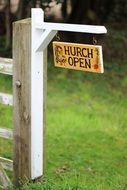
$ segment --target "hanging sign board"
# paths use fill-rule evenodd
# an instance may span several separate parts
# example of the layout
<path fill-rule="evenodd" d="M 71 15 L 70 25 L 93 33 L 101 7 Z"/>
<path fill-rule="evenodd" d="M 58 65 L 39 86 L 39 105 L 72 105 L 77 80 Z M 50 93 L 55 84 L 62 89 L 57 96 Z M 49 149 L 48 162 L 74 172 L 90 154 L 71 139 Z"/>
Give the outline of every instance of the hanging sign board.
<path fill-rule="evenodd" d="M 74 43 L 70 43 L 60 42 L 54 41 L 53 44 L 54 62 L 56 67 L 66 68 L 70 69 L 86 71 L 99 73 L 103 73 L 104 72 L 103 65 L 102 46 L 96 45 L 78 44 Z"/>

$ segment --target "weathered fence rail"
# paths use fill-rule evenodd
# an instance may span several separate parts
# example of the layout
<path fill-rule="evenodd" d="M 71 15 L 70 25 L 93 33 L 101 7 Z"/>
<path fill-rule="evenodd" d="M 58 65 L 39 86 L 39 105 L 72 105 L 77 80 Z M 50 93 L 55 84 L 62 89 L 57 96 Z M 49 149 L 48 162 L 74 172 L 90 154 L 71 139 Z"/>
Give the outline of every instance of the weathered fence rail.
<path fill-rule="evenodd" d="M 0 58 L 0 73 L 7 74 L 8 75 L 12 75 L 13 73 L 13 60 L 12 59 L 4 58 Z"/>
<path fill-rule="evenodd" d="M 5 189 L 5 190 L 9 188 L 12 184 L 12 183 L 7 174 L 6 175 L 6 170 L 13 171 L 13 161 L 9 159 L 1 157 L 0 158 L 0 184 L 1 182 L 0 188 Z M 13 73 L 13 63 L 12 59 L 2 58 L 0 58 L 0 72 L 1 74 L 12 75 Z M 13 104 L 13 97 L 12 95 L 1 92 L 0 93 L 0 103 L 6 105 L 12 106 Z M 0 138 L 9 139 L 13 140 L 13 134 L 12 130 L 5 128 L 1 128 L 0 126 Z"/>
<path fill-rule="evenodd" d="M 0 127 L 0 137 L 2 138 L 9 139 L 13 139 L 13 134 L 12 130 L 3 128 Z"/>
<path fill-rule="evenodd" d="M 13 171 L 13 161 L 9 159 L 1 157 L 0 158 L 0 162 L 5 170 Z"/>
<path fill-rule="evenodd" d="M 1 162 L 0 165 L 0 181 L 2 184 L 1 188 L 5 189 L 3 190 L 10 189 L 8 188 L 12 186 L 12 182 L 11 181 L 7 175 Z"/>

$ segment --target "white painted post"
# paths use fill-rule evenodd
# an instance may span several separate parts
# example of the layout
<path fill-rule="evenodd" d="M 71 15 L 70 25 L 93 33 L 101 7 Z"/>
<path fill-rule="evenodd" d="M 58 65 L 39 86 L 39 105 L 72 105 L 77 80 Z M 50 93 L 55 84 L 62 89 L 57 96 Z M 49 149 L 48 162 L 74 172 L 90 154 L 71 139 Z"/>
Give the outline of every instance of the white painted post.
<path fill-rule="evenodd" d="M 44 63 L 44 50 L 47 46 L 47 45 L 54 36 L 55 34 L 56 36 L 56 31 L 46 30 L 42 29 L 38 29 L 35 27 L 38 20 L 40 20 L 44 21 L 44 14 L 42 10 L 40 9 L 32 9 L 32 41 L 31 56 L 32 54 L 31 61 L 31 179 L 34 179 L 39 177 L 43 175 L 43 164 L 44 166 L 43 159 L 43 151 L 44 153 L 43 146 L 43 139 L 44 125 L 43 127 L 44 121 L 44 115 L 43 111 L 44 103 L 43 91 L 44 87 L 44 77 L 43 73 Z M 40 41 L 43 41 L 43 44 L 40 44 Z"/>
<path fill-rule="evenodd" d="M 32 54 L 31 61 L 31 179 L 34 179 L 43 175 L 43 52 L 36 52 L 36 44 L 40 37 L 42 33 L 42 31 L 40 30 L 36 30 L 35 26 L 36 20 L 37 19 L 38 19 L 44 20 L 44 15 L 42 11 L 40 14 L 40 12 L 36 14 L 36 10 L 33 9 L 32 12 L 32 41 L 31 56 Z"/>

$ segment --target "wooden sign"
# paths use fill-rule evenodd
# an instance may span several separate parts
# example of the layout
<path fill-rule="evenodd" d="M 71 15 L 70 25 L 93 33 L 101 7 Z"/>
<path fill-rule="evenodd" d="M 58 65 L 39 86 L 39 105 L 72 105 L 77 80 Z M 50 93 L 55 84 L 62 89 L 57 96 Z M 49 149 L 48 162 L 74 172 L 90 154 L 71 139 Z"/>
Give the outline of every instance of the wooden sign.
<path fill-rule="evenodd" d="M 104 72 L 103 65 L 102 46 L 96 45 L 78 44 L 74 43 L 56 42 L 58 41 L 54 42 L 53 43 L 54 61 L 56 67 L 66 68 L 70 69 L 86 71 L 99 73 L 103 73 Z"/>

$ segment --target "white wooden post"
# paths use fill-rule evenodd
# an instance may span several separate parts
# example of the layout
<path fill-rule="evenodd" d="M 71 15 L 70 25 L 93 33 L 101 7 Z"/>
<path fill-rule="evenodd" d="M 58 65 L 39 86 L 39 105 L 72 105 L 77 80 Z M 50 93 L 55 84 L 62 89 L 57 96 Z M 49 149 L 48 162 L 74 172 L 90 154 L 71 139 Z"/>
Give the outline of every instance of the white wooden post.
<path fill-rule="evenodd" d="M 41 29 L 37 29 L 36 27 L 36 23 L 39 19 L 40 20 L 44 21 L 44 14 L 42 10 L 40 9 L 32 9 L 32 41 L 31 56 L 32 54 L 31 61 L 31 178 L 34 179 L 43 175 L 43 164 L 44 166 L 43 159 L 43 135 L 44 125 L 43 127 L 44 121 L 44 112 L 43 114 L 44 100 L 43 96 L 44 92 L 43 93 L 44 86 L 44 78 L 43 74 L 44 62 L 43 63 L 44 57 L 44 51 L 43 51 L 52 38 L 56 35 L 56 31 L 47 30 Z M 43 45 L 40 46 L 45 46 L 42 51 L 41 47 L 38 49 L 41 40 L 42 42 L 43 40 Z"/>
<path fill-rule="evenodd" d="M 44 101 L 43 94 L 44 94 L 43 90 L 44 85 L 43 68 L 43 61 L 44 51 L 45 49 L 53 38 L 56 35 L 57 31 L 66 31 L 79 32 L 97 34 L 102 34 L 107 32 L 106 28 L 103 26 L 80 25 L 70 24 L 50 23 L 44 22 L 44 14 L 41 8 L 35 8 L 33 9 L 32 10 L 32 33 L 31 62 L 31 178 L 34 179 L 43 175 L 43 127 L 44 119 L 43 115 L 44 115 L 43 111 Z"/>
<path fill-rule="evenodd" d="M 36 14 L 35 10 L 33 10 L 32 13 L 32 37 L 31 60 L 31 178 L 33 179 L 38 177 L 42 175 L 43 173 L 43 52 L 36 52 L 36 43 L 39 39 L 41 35 L 42 31 L 40 31 L 36 30 L 35 25 L 37 17 L 43 20 L 44 18 L 43 12 L 40 13 L 42 14 Z"/>

